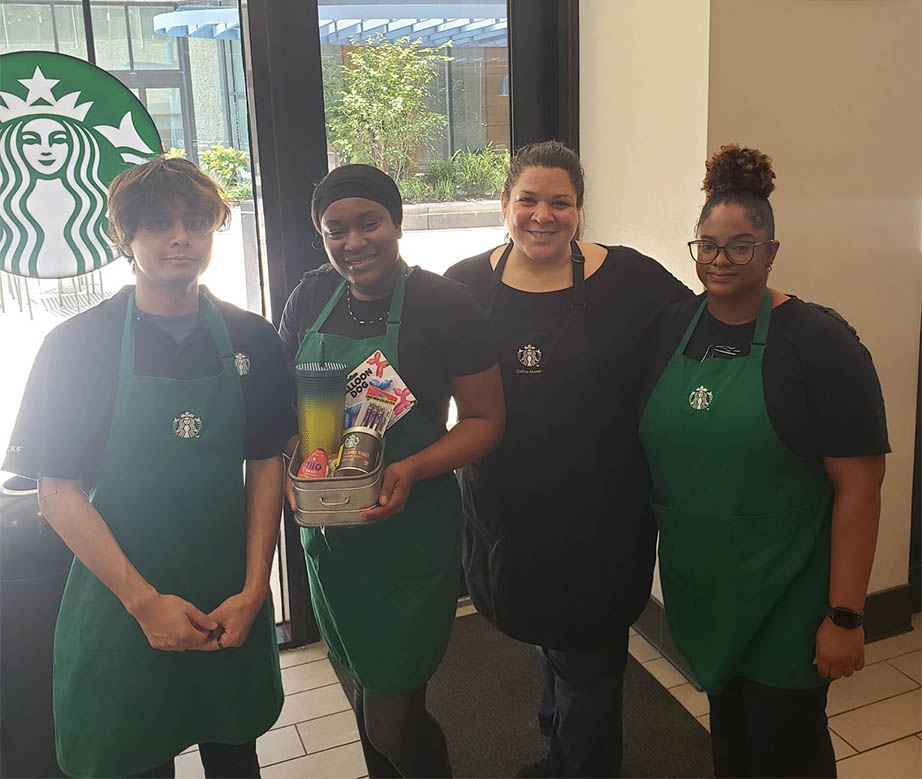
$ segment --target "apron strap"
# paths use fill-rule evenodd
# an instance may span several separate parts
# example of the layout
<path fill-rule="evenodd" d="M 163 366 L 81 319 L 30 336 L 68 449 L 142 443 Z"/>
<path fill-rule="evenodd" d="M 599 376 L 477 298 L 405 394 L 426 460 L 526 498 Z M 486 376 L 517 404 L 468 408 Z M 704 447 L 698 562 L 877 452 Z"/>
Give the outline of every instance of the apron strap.
<path fill-rule="evenodd" d="M 199 295 L 200 308 L 203 319 L 211 334 L 216 346 L 217 352 L 222 364 L 222 370 L 236 377 L 238 376 L 233 347 L 224 319 L 206 292 L 202 290 Z M 128 377 L 134 375 L 134 361 L 135 343 L 134 334 L 135 294 L 133 290 L 129 295 L 121 343 L 119 363 L 119 377 Z"/>
<path fill-rule="evenodd" d="M 133 375 L 134 369 L 134 336 L 133 319 L 135 311 L 135 295 L 133 290 L 129 295 L 128 299 L 125 319 L 123 329 L 120 352 L 119 365 L 119 377 L 121 378 Z"/>
<path fill-rule="evenodd" d="M 585 258 L 575 239 L 571 243 L 572 275 L 572 286 L 573 292 L 571 306 L 576 307 L 584 308 L 586 304 L 585 299 Z"/>
<path fill-rule="evenodd" d="M 216 346 L 224 371 L 233 375 L 236 379 L 239 375 L 235 362 L 235 356 L 229 333 L 224 320 L 217 307 L 204 290 L 200 294 L 200 308 L 204 322 L 209 329 Z"/>
<path fill-rule="evenodd" d="M 488 315 L 493 313 L 503 273 L 509 256 L 513 248 L 513 242 L 509 241 L 500 258 L 492 274 L 484 302 L 484 307 Z"/>
<path fill-rule="evenodd" d="M 335 307 L 345 291 L 347 283 L 346 279 L 342 279 L 331 296 L 326 303 L 324 307 L 318 315 L 308 331 L 310 333 L 314 333 L 318 332 Z"/>
<path fill-rule="evenodd" d="M 397 275 L 387 316 L 387 335 L 396 337 L 399 331 L 405 294 L 405 286 L 408 269 L 406 264 L 402 258 L 398 258 Z M 331 314 L 340 299 L 345 293 L 348 282 L 343 278 L 330 297 L 310 328 L 308 333 L 317 333 Z"/>
<path fill-rule="evenodd" d="M 751 344 L 750 355 L 761 356 L 764 352 L 771 315 L 771 293 L 766 289 L 761 303 Z M 682 356 L 687 348 L 688 343 L 698 324 L 707 304 L 707 296 L 705 296 L 685 332 L 673 356 Z"/>
<path fill-rule="evenodd" d="M 571 243 L 572 278 L 571 319 L 583 320 L 586 306 L 585 293 L 585 257 L 574 239 Z M 488 314 L 492 313 L 501 283 L 502 276 L 514 244 L 510 241 L 503 252 L 492 274 L 484 303 Z"/>
<path fill-rule="evenodd" d="M 764 353 L 771 316 L 772 307 L 771 304 L 771 294 L 767 287 L 764 293 L 756 323 L 751 347 L 750 354 L 760 356 Z"/>
<path fill-rule="evenodd" d="M 393 290 L 391 302 L 387 317 L 387 324 L 386 333 L 388 337 L 396 340 L 399 336 L 399 332 L 401 323 L 405 294 L 405 287 L 408 274 L 408 269 L 406 264 L 401 257 L 398 264 L 397 276 Z"/>
<path fill-rule="evenodd" d="M 705 309 L 707 301 L 707 296 L 705 296 L 698 308 L 695 314 L 687 328 L 677 348 L 674 353 L 674 357 L 683 355 L 685 351 L 689 341 L 697 326 Z"/>

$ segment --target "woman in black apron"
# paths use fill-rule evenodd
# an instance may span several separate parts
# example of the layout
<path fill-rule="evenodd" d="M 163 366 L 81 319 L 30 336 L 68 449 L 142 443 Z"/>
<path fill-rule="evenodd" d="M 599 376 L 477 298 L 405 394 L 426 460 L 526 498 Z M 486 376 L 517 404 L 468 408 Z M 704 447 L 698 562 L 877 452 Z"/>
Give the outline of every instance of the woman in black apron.
<path fill-rule="evenodd" d="M 416 397 L 416 405 L 387 431 L 381 504 L 367 513 L 379 521 L 362 528 L 303 529 L 302 533 L 315 616 L 331 656 L 351 673 L 355 682 L 355 711 L 370 776 L 449 776 L 450 770 L 444 734 L 426 708 L 426 685 L 445 651 L 456 610 L 461 517 L 458 487 L 451 470 L 486 454 L 496 445 L 504 429 L 501 384 L 490 327 L 468 289 L 419 268 L 408 268 L 399 255 L 402 214 L 400 194 L 394 181 L 381 171 L 366 165 L 348 165 L 334 170 L 316 187 L 311 212 L 332 263 L 306 275 L 292 294 L 282 318 L 281 333 L 290 357 L 297 363 L 326 359 L 356 367 L 379 350 Z M 448 434 L 445 429 L 450 395 L 457 399 L 459 422 Z"/>
<path fill-rule="evenodd" d="M 710 160 L 704 187 L 708 198 L 698 221 L 697 239 L 689 244 L 705 294 L 678 305 L 663 318 L 659 368 L 639 427 L 654 481 L 663 595 L 671 634 L 710 699 L 710 724 L 717 777 L 835 777 L 835 760 L 824 714 L 828 681 L 861 669 L 864 657 L 862 611 L 875 548 L 885 453 L 889 451 L 881 392 L 870 356 L 844 322 L 820 307 L 766 288 L 778 248 L 768 196 L 774 188 L 771 161 L 757 151 L 728 145 Z"/>
<path fill-rule="evenodd" d="M 523 148 L 513 158 L 501 200 L 510 243 L 455 265 L 445 275 L 466 283 L 486 307 L 499 340 L 508 427 L 501 447 L 479 463 L 463 469 L 461 477 L 465 525 L 463 556 L 469 591 L 479 611 L 505 634 L 538 646 L 546 678 L 539 723 L 550 744 L 550 769 L 554 776 L 616 776 L 620 770 L 622 685 L 629 627 L 646 604 L 652 578 L 655 530 L 648 503 L 648 477 L 636 433 L 636 392 L 645 335 L 667 301 L 691 294 L 660 265 L 628 248 L 577 242 L 585 182 L 578 157 L 561 143 L 545 142 Z"/>

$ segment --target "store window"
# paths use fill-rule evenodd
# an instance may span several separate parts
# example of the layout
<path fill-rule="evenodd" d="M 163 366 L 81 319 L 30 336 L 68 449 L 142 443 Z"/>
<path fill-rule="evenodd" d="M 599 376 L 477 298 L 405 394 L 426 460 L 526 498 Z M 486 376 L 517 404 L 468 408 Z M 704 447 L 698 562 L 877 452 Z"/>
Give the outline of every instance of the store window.
<path fill-rule="evenodd" d="M 5 53 L 10 51 L 42 49 L 47 50 L 55 50 L 55 26 L 51 8 L 43 4 L 25 4 L 11 3 L 0 5 L 0 53 Z"/>
<path fill-rule="evenodd" d="M 146 97 L 144 102 L 157 127 L 163 141 L 164 148 L 168 149 L 173 148 L 184 149 L 186 145 L 183 128 L 180 88 L 149 88 L 145 90 Z"/>
<path fill-rule="evenodd" d="M 97 65 L 109 71 L 131 70 L 131 60 L 129 52 L 129 46 L 126 8 L 122 6 L 103 5 L 93 4 L 91 11 Z"/>
<path fill-rule="evenodd" d="M 179 69 L 177 40 L 173 37 L 156 34 L 154 30 L 154 18 L 158 15 L 173 10 L 173 6 L 129 6 L 127 10 L 130 28 L 130 36 L 129 40 L 132 52 L 133 70 Z"/>
<path fill-rule="evenodd" d="M 498 199 L 508 160 L 510 125 L 508 46 L 506 3 L 427 2 L 400 6 L 403 18 L 394 18 L 394 4 L 375 0 L 346 5 L 321 0 L 318 9 L 330 168 L 349 162 L 371 163 L 395 177 L 407 205 L 401 251 L 406 261 L 440 273 L 456 261 L 501 243 L 504 233 Z"/>
<path fill-rule="evenodd" d="M 55 27 L 57 35 L 57 51 L 83 59 L 86 59 L 86 40 L 82 8 L 76 4 L 54 4 L 52 8 L 55 19 Z"/>
<path fill-rule="evenodd" d="M 247 109 L 239 42 L 205 38 L 191 39 L 158 31 L 156 18 L 175 11 L 177 6 L 151 2 L 107 3 L 93 1 L 90 7 L 97 64 L 120 80 L 139 98 L 153 118 L 165 150 L 194 160 L 217 181 L 233 204 L 230 228 L 215 235 L 213 261 L 201 280 L 219 297 L 260 314 L 263 310 L 248 148 Z M 6 447 L 34 357 L 48 332 L 70 317 L 109 297 L 134 280 L 129 264 L 121 258 L 86 276 L 59 280 L 28 279 L 0 272 L 0 337 L 6 356 L 0 390 L 0 439 Z M 28 50 L 56 51 L 86 59 L 88 50 L 81 3 L 56 1 L 39 3 L 0 3 L 0 53 Z M 277 618 L 287 619 L 281 572 L 277 568 L 272 582 Z M 0 474 L 1 482 L 10 474 Z"/>

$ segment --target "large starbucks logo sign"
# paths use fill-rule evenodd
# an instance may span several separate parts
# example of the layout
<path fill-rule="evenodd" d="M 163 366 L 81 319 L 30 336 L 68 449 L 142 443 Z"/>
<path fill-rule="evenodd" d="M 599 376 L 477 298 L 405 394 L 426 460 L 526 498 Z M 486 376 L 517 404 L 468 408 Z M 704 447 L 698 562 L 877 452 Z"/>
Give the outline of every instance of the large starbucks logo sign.
<path fill-rule="evenodd" d="M 50 52 L 18 52 L 0 56 L 0 270 L 37 279 L 70 277 L 97 270 L 115 257 L 106 233 L 107 186 L 118 173 L 161 152 L 160 139 L 152 119 L 135 95 L 114 77 L 82 60 Z"/>

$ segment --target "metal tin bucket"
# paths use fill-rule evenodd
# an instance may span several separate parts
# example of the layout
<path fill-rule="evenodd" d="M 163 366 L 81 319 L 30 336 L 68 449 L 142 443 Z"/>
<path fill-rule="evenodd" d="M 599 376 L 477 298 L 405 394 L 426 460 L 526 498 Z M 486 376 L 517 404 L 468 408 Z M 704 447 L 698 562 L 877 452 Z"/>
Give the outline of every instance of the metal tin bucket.
<path fill-rule="evenodd" d="M 352 476 L 313 478 L 297 477 L 298 462 L 292 457 L 288 467 L 288 474 L 293 483 L 297 509 L 294 513 L 295 522 L 302 527 L 331 527 L 368 525 L 376 521 L 363 519 L 360 512 L 376 506 L 382 482 L 384 449 L 383 444 L 377 465 L 370 473 Z"/>

